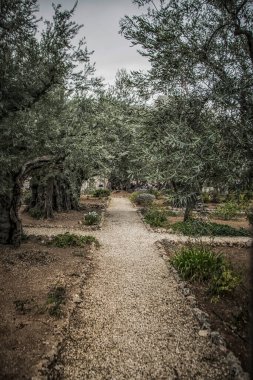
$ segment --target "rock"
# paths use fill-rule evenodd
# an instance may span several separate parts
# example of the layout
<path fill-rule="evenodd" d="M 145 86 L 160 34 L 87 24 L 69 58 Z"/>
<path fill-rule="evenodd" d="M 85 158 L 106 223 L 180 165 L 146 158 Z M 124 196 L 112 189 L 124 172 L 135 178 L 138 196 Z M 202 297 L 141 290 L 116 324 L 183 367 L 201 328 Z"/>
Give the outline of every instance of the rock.
<path fill-rule="evenodd" d="M 204 337 L 208 337 L 209 333 L 209 331 L 207 330 L 201 330 L 198 332 L 199 336 Z"/>
<path fill-rule="evenodd" d="M 76 293 L 73 297 L 73 302 L 78 304 L 82 302 L 82 301 L 79 295 L 77 294 Z"/>

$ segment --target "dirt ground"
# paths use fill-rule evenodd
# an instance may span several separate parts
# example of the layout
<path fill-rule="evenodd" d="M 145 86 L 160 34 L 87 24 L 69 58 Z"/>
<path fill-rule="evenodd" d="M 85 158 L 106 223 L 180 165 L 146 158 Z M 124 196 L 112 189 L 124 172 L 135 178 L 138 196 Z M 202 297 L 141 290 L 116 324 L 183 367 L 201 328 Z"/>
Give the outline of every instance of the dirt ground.
<path fill-rule="evenodd" d="M 207 294 L 207 289 L 203 284 L 197 283 L 188 283 L 189 286 L 196 297 L 199 308 L 209 314 L 212 330 L 219 331 L 226 340 L 227 347 L 233 351 L 240 360 L 245 371 L 249 371 L 249 312 L 250 290 L 250 262 L 251 248 L 223 247 L 212 248 L 217 254 L 222 253 L 231 264 L 235 271 L 241 275 L 242 283 L 233 292 L 222 296 L 218 302 L 211 302 L 210 295 Z M 171 245 L 166 244 L 166 241 L 162 241 L 169 258 L 175 253 L 174 247 L 172 251 Z"/>
<path fill-rule="evenodd" d="M 81 284 L 92 270 L 92 258 L 95 253 L 88 248 L 57 248 L 49 246 L 35 238 L 31 238 L 16 249 L 6 246 L 0 246 L 0 336 L 0 379 L 28 379 L 35 375 L 37 364 L 57 342 L 66 323 L 67 316 L 73 308 Z M 59 305 L 53 302 L 52 295 L 57 289 L 64 292 L 63 303 Z"/>

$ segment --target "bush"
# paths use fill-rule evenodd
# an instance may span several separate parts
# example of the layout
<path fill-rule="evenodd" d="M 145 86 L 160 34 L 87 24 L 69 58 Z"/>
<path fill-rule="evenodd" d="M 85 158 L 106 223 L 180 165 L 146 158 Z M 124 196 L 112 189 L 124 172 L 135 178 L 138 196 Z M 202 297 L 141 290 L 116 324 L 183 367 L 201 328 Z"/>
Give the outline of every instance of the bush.
<path fill-rule="evenodd" d="M 250 236 L 251 235 L 249 231 L 243 228 L 236 229 L 228 225 L 224 225 L 196 220 L 191 219 L 185 222 L 177 222 L 169 226 L 176 232 L 180 232 L 184 235 L 193 236 L 226 236 Z"/>
<path fill-rule="evenodd" d="M 156 227 L 163 227 L 166 225 L 167 221 L 167 216 L 166 212 L 158 210 L 159 209 L 149 209 L 145 214 L 144 218 L 147 223 L 151 226 Z"/>
<path fill-rule="evenodd" d="M 40 209 L 36 207 L 32 208 L 30 208 L 28 212 L 30 216 L 36 219 L 42 219 L 43 217 L 43 211 Z"/>
<path fill-rule="evenodd" d="M 100 197 L 98 198 L 104 197 L 106 197 L 110 196 L 110 192 L 111 193 L 109 189 L 98 189 L 94 191 L 93 194 L 94 197 Z"/>
<path fill-rule="evenodd" d="M 138 205 L 145 206 L 150 206 L 153 202 L 155 200 L 155 196 L 151 194 L 147 193 L 142 193 L 144 194 L 138 194 L 135 201 Z"/>
<path fill-rule="evenodd" d="M 238 204 L 235 203 L 231 201 L 229 201 L 222 205 L 219 205 L 214 212 L 213 215 L 221 219 L 225 220 L 229 220 L 235 218 L 241 210 L 241 209 Z"/>
<path fill-rule="evenodd" d="M 84 216 L 84 224 L 87 225 L 94 225 L 99 224 L 100 220 L 101 219 L 99 214 L 95 211 L 91 211 L 93 212 L 90 212 Z"/>
<path fill-rule="evenodd" d="M 51 245 L 61 248 L 72 247 L 84 247 L 85 245 L 89 245 L 93 243 L 97 246 L 99 246 L 98 240 L 95 237 L 87 235 L 88 236 L 79 236 L 75 234 L 71 234 L 67 232 L 63 234 L 59 234 L 55 236 L 54 236 L 50 244 Z"/>
<path fill-rule="evenodd" d="M 22 203 L 26 205 L 29 205 L 32 197 L 31 191 L 29 190 L 25 190 L 22 195 Z"/>
<path fill-rule="evenodd" d="M 221 266 L 223 262 L 223 258 L 219 255 L 215 255 L 212 251 L 207 248 L 202 246 L 193 245 L 191 246 L 182 248 L 173 258 L 172 261 L 173 266 L 177 269 L 182 278 L 186 280 L 197 281 L 206 281 L 211 279 L 212 273 L 217 272 L 217 269 Z"/>
<path fill-rule="evenodd" d="M 211 198 L 212 199 L 210 194 L 207 192 L 203 192 L 201 197 L 203 202 L 203 203 L 207 203 L 211 202 Z"/>
<path fill-rule="evenodd" d="M 249 223 L 252 227 L 253 225 L 253 209 L 252 207 L 250 208 L 246 211 L 246 215 Z"/>
<path fill-rule="evenodd" d="M 172 265 L 177 269 L 181 277 L 185 280 L 203 282 L 208 284 L 208 291 L 213 295 L 219 295 L 225 292 L 230 292 L 236 288 L 241 281 L 240 277 L 231 269 L 229 264 L 222 255 L 215 254 L 208 247 L 193 245 L 181 249 L 171 260 Z"/>

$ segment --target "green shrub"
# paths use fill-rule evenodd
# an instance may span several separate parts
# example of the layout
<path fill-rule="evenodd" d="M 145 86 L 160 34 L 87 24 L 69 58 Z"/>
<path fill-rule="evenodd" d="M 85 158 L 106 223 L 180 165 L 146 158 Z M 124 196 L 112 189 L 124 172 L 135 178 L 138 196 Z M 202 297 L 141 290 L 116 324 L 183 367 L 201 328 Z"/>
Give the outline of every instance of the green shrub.
<path fill-rule="evenodd" d="M 222 205 L 219 205 L 214 212 L 213 215 L 221 219 L 225 220 L 229 220 L 237 217 L 239 212 L 241 211 L 241 209 L 239 205 L 231 201 L 229 201 Z"/>
<path fill-rule="evenodd" d="M 253 225 L 253 208 L 251 207 L 252 208 L 248 208 L 247 212 L 246 210 L 246 215 L 249 223 L 252 227 Z"/>
<path fill-rule="evenodd" d="M 184 235 L 193 236 L 250 236 L 250 232 L 243 228 L 236 229 L 228 225 L 224 225 L 210 222 L 205 222 L 203 221 L 191 219 L 185 222 L 177 222 L 170 225 L 170 226 L 175 232 L 179 232 Z"/>
<path fill-rule="evenodd" d="M 140 193 L 136 191 L 132 193 L 129 197 L 130 201 L 132 201 L 134 204 L 136 201 L 137 196 L 140 194 Z"/>
<path fill-rule="evenodd" d="M 138 205 L 145 206 L 149 206 L 154 202 L 155 198 L 155 196 L 151 194 L 147 193 L 140 193 L 142 194 L 138 194 L 135 201 Z"/>
<path fill-rule="evenodd" d="M 43 218 L 43 211 L 40 209 L 36 207 L 32 208 L 30 208 L 28 212 L 30 216 L 36 219 L 39 219 Z"/>
<path fill-rule="evenodd" d="M 157 199 L 158 198 L 161 196 L 161 192 L 159 190 L 155 189 L 149 189 L 151 190 L 147 190 L 147 193 L 154 195 Z"/>
<path fill-rule="evenodd" d="M 214 254 L 210 249 L 203 246 L 194 245 L 182 248 L 173 258 L 172 261 L 173 266 L 177 269 L 182 278 L 186 280 L 197 281 L 206 281 L 211 279 L 214 272 L 217 272 L 218 268 L 222 265 L 223 261 L 222 256 Z"/>
<path fill-rule="evenodd" d="M 158 210 L 159 209 L 149 209 L 145 214 L 144 218 L 147 223 L 151 226 L 156 227 L 163 227 L 166 225 L 167 221 L 167 216 L 166 212 Z"/>
<path fill-rule="evenodd" d="M 109 189 L 97 189 L 93 192 L 93 196 L 95 197 L 99 197 L 99 198 L 103 197 L 107 197 L 110 196 L 110 192 L 111 193 Z"/>
<path fill-rule="evenodd" d="M 218 273 L 214 273 L 211 279 L 209 286 L 209 292 L 213 295 L 219 295 L 225 292 L 230 292 L 234 290 L 241 282 L 241 277 L 238 275 L 230 268 L 229 267 L 227 263 L 224 263 L 224 264 Z"/>
<path fill-rule="evenodd" d="M 206 192 L 203 192 L 201 197 L 203 202 L 203 203 L 207 203 L 211 202 L 212 197 L 211 197 L 210 193 Z"/>
<path fill-rule="evenodd" d="M 66 291 L 65 287 L 56 285 L 49 291 L 48 295 L 47 304 L 50 304 L 48 311 L 51 316 L 54 316 L 59 318 L 61 316 L 62 310 L 61 306 L 65 303 L 66 299 Z"/>
<path fill-rule="evenodd" d="M 32 197 L 31 191 L 29 190 L 25 190 L 22 195 L 22 203 L 26 205 L 29 205 Z"/>
<path fill-rule="evenodd" d="M 91 211 L 93 212 L 90 212 L 84 216 L 84 224 L 87 225 L 94 225 L 99 224 L 100 220 L 101 219 L 99 214 L 95 211 Z"/>
<path fill-rule="evenodd" d="M 178 271 L 181 277 L 185 280 L 202 282 L 208 284 L 208 292 L 217 297 L 223 293 L 233 291 L 241 282 L 240 276 L 238 275 L 231 269 L 229 264 L 221 254 L 216 254 L 206 247 L 194 245 L 182 248 L 172 259 L 171 263 Z"/>
<path fill-rule="evenodd" d="M 71 234 L 67 232 L 63 234 L 59 234 L 55 236 L 54 236 L 50 243 L 50 245 L 52 245 L 60 248 L 73 247 L 84 247 L 85 245 L 89 245 L 93 243 L 97 246 L 99 246 L 99 242 L 98 241 L 95 237 L 87 235 L 88 236 L 79 236 L 75 234 Z"/>

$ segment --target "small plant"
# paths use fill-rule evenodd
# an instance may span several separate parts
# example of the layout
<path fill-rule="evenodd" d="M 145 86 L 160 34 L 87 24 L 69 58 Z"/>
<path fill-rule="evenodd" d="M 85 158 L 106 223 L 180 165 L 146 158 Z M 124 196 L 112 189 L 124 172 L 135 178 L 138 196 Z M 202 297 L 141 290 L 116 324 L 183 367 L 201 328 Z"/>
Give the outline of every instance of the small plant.
<path fill-rule="evenodd" d="M 98 241 L 95 237 L 87 235 L 88 236 L 79 236 L 75 234 L 71 234 L 68 232 L 64 233 L 66 234 L 60 234 L 53 237 L 49 244 L 60 248 L 73 247 L 83 247 L 86 245 L 91 245 L 93 242 L 97 248 L 99 245 Z"/>
<path fill-rule="evenodd" d="M 64 286 L 59 286 L 55 285 L 49 292 L 48 295 L 47 304 L 49 304 L 50 305 L 48 309 L 48 311 L 51 316 L 60 317 L 62 313 L 62 304 L 64 304 L 66 300 L 66 290 Z"/>
<path fill-rule="evenodd" d="M 136 198 L 135 203 L 142 206 L 150 206 L 154 201 L 155 200 L 155 196 L 151 194 L 147 193 L 140 193 L 142 194 L 138 194 L 138 196 Z"/>
<path fill-rule="evenodd" d="M 203 246 L 193 245 L 191 246 L 182 248 L 173 258 L 172 261 L 173 266 L 176 268 L 183 279 L 193 281 L 206 281 L 211 279 L 212 273 L 217 272 L 218 268 L 222 265 L 223 261 L 222 257 L 214 254 L 211 250 Z"/>
<path fill-rule="evenodd" d="M 214 273 L 211 279 L 209 287 L 209 292 L 213 295 L 218 296 L 223 293 L 233 291 L 241 282 L 241 277 L 238 275 L 234 273 L 234 271 L 228 267 L 228 264 L 224 263 L 223 267 L 221 268 L 220 272 L 216 273 Z"/>
<path fill-rule="evenodd" d="M 136 202 L 136 199 L 137 197 L 140 193 L 141 192 L 135 191 L 129 196 L 130 201 L 134 203 Z"/>
<path fill-rule="evenodd" d="M 98 189 L 94 191 L 93 194 L 94 197 L 103 198 L 101 197 L 106 197 L 110 196 L 110 190 L 108 189 Z"/>
<path fill-rule="evenodd" d="M 34 302 L 34 300 L 32 299 L 19 299 L 14 301 L 15 309 L 18 312 L 22 314 L 26 314 L 30 312 L 31 312 Z"/>
<path fill-rule="evenodd" d="M 212 199 L 210 194 L 207 192 L 203 192 L 201 196 L 203 203 L 207 203 L 211 202 L 211 198 Z"/>
<path fill-rule="evenodd" d="M 224 293 L 233 291 L 241 282 L 241 278 L 231 269 L 229 264 L 221 254 L 216 254 L 207 247 L 195 245 L 191 245 L 183 248 L 171 259 L 172 264 L 178 271 L 181 277 L 185 280 L 207 283 L 208 287 L 208 291 L 214 298 L 217 302 L 219 296 Z"/>
<path fill-rule="evenodd" d="M 166 225 L 167 221 L 167 216 L 166 212 L 160 210 L 153 208 L 155 209 L 150 209 L 143 215 L 145 215 L 144 218 L 147 223 L 151 226 L 156 227 L 163 227 Z"/>
<path fill-rule="evenodd" d="M 40 209 L 36 207 L 32 208 L 30 208 L 28 212 L 30 216 L 34 218 L 35 219 L 39 219 L 43 218 L 43 211 Z"/>
<path fill-rule="evenodd" d="M 252 227 L 253 225 L 253 208 L 251 207 L 252 208 L 248 208 L 247 212 L 246 210 L 246 215 L 249 223 Z"/>
<path fill-rule="evenodd" d="M 87 225 L 94 225 L 99 224 L 100 220 L 101 219 L 99 214 L 95 211 L 91 211 L 93 212 L 90 212 L 84 216 L 84 224 Z"/>
<path fill-rule="evenodd" d="M 228 225 L 202 221 L 198 220 L 191 219 L 185 222 L 177 222 L 170 225 L 171 229 L 184 235 L 191 236 L 251 236 L 250 231 L 243 228 L 236 229 Z"/>
<path fill-rule="evenodd" d="M 222 205 L 219 205 L 216 209 L 213 215 L 221 219 L 225 220 L 229 220 L 237 217 L 239 212 L 241 211 L 241 209 L 238 204 L 235 203 L 231 201 L 229 201 Z"/>

